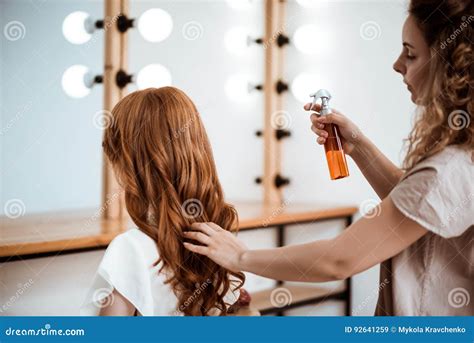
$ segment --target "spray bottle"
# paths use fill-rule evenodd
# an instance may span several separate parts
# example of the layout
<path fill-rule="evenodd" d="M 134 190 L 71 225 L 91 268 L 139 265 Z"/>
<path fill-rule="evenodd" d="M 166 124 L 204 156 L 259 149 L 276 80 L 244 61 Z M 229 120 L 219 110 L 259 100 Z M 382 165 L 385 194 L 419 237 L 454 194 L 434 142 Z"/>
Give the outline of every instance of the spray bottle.
<path fill-rule="evenodd" d="M 349 176 L 348 166 L 342 146 L 339 129 L 337 125 L 330 123 L 325 125 L 324 129 L 328 132 L 328 136 L 324 145 L 331 180 L 343 178 Z M 330 113 L 329 102 L 331 95 L 326 89 L 321 89 L 315 93 L 310 95 L 313 99 L 311 107 L 321 98 L 321 108 L 320 115 L 322 116 Z"/>

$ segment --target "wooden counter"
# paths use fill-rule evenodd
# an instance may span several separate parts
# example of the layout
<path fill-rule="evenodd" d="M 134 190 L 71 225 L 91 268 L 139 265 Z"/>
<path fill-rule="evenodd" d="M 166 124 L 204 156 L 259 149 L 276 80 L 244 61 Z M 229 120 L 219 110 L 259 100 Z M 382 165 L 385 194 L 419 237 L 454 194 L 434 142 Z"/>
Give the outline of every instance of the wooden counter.
<path fill-rule="evenodd" d="M 123 221 L 101 220 L 99 211 L 75 211 L 73 212 L 66 212 L 30 215 L 15 219 L 1 217 L 0 244 L 0 256 L 4 262 L 12 259 L 33 257 L 48 256 L 62 253 L 105 248 L 116 235 L 135 225 L 130 221 Z M 287 225 L 328 219 L 350 217 L 357 211 L 357 207 L 345 206 L 333 206 L 317 204 L 295 204 L 291 203 L 285 206 L 272 207 L 263 205 L 257 202 L 232 202 L 238 211 L 241 230 L 270 227 L 281 225 Z"/>
<path fill-rule="evenodd" d="M 15 219 L 1 217 L 0 244 L 0 260 L 4 262 L 84 251 L 104 249 L 116 235 L 134 226 L 132 221 L 122 221 L 102 220 L 99 211 L 77 211 L 70 212 L 30 215 Z M 335 206 L 316 204 L 297 204 L 291 203 L 285 206 L 269 207 L 257 202 L 233 202 L 239 214 L 240 230 L 246 230 L 272 228 L 277 228 L 277 246 L 285 246 L 284 229 L 288 225 L 314 222 L 332 219 L 345 219 L 345 228 L 351 223 L 353 214 L 357 212 L 358 208 L 349 206 Z M 345 315 L 351 315 L 351 278 L 347 278 L 341 288 L 332 289 L 316 286 L 299 286 L 283 285 L 282 281 L 277 280 L 276 287 L 252 293 L 252 310 L 248 309 L 247 313 L 236 313 L 236 315 L 266 315 L 271 314 L 282 315 L 289 309 L 333 299 L 345 301 Z M 279 287 L 285 287 L 285 291 L 290 295 L 290 302 L 281 308 L 272 302 L 272 295 L 274 291 L 279 291 Z"/>

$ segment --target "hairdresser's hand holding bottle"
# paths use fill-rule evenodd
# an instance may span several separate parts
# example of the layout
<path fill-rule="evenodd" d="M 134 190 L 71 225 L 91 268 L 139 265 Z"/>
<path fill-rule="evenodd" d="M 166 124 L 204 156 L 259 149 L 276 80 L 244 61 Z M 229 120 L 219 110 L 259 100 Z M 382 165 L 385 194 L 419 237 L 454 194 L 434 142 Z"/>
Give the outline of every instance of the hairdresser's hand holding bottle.
<path fill-rule="evenodd" d="M 365 138 L 357 126 L 344 115 L 333 108 L 329 114 L 321 116 L 318 114 L 321 109 L 321 104 L 314 104 L 311 110 L 317 112 L 310 115 L 310 119 L 312 123 L 311 129 L 318 136 L 317 141 L 319 145 L 324 145 L 328 136 L 328 132 L 324 130 L 326 124 L 336 124 L 338 127 L 341 134 L 341 140 L 343 145 L 343 149 L 345 153 L 351 156 L 355 149 L 360 147 L 358 145 L 364 144 Z M 310 109 L 311 103 L 309 103 L 304 106 L 305 110 L 309 111 Z"/>
<path fill-rule="evenodd" d="M 310 119 L 312 123 L 311 129 L 318 136 L 317 141 L 319 145 L 324 145 L 328 136 L 328 132 L 323 128 L 327 124 L 336 124 L 339 130 L 344 152 L 352 158 L 381 199 L 383 199 L 389 194 L 395 183 L 396 185 L 403 175 L 403 171 L 395 165 L 378 149 L 376 145 L 361 132 L 357 125 L 340 112 L 334 109 L 329 114 L 320 116 L 318 112 L 322 109 L 320 104 L 314 104 L 311 110 L 317 112 L 310 115 Z M 309 103 L 304 106 L 305 110 L 309 111 L 312 103 Z M 386 176 L 380 179 L 380 175 Z"/>
<path fill-rule="evenodd" d="M 342 278 L 334 277 L 334 273 L 338 274 L 340 269 L 339 257 L 348 251 L 346 247 L 353 238 L 354 233 L 347 233 L 347 242 L 339 243 L 340 250 L 334 249 L 334 243 L 330 240 L 323 240 L 301 245 L 288 246 L 272 249 L 250 250 L 235 235 L 213 223 L 194 223 L 188 232 L 184 232 L 184 238 L 196 241 L 201 245 L 190 242 L 184 242 L 185 248 L 193 252 L 206 256 L 218 264 L 234 272 L 245 271 L 271 278 L 292 281 L 301 281 L 301 273 L 299 268 L 294 268 L 295 265 L 308 266 L 308 270 L 318 270 L 306 281 L 323 282 Z M 388 159 L 369 139 L 360 132 L 359 128 L 345 116 L 333 109 L 331 113 L 322 116 L 311 114 L 312 129 L 318 136 L 318 143 L 322 146 L 325 142 L 326 132 L 323 125 L 328 124 L 336 124 L 339 129 L 344 152 L 354 160 L 381 199 L 385 199 L 404 173 Z M 360 220 L 351 226 L 358 236 L 364 237 L 368 240 L 374 239 L 374 234 L 381 224 L 377 221 L 365 222 Z M 408 227 L 408 232 L 416 234 L 424 234 L 427 230 Z M 311 110 L 318 112 L 322 107 L 316 103 Z M 382 215 L 376 218 L 382 222 L 385 220 Z M 304 108 L 309 111 L 311 104 L 307 104 Z M 379 242 L 376 238 L 375 246 L 379 246 Z M 400 218 L 395 218 L 394 222 L 399 222 Z M 322 261 L 315 265 L 314 260 Z M 391 212 L 387 209 L 381 211 Z M 386 246 L 383 251 L 387 251 Z M 384 177 L 380 178 L 381 173 Z"/>

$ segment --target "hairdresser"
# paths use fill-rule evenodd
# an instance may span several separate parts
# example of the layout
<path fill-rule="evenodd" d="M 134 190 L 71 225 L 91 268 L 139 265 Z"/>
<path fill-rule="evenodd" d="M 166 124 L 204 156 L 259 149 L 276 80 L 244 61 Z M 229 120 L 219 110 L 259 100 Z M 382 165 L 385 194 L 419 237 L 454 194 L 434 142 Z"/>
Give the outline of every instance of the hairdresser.
<path fill-rule="evenodd" d="M 473 273 L 474 247 L 474 156 L 473 121 L 474 57 L 473 2 L 469 0 L 411 0 L 409 7 L 409 13 L 402 30 L 402 52 L 392 67 L 401 76 L 419 110 L 408 139 L 407 154 L 401 169 L 396 166 L 343 114 L 335 110 L 327 115 L 311 114 L 312 128 L 319 144 L 324 144 L 328 134 L 325 128 L 327 124 L 336 124 L 340 130 L 344 152 L 353 159 L 381 200 L 376 215 L 363 217 L 334 238 L 272 249 L 250 250 L 234 235 L 213 223 L 195 223 L 184 235 L 186 248 L 196 253 L 201 254 L 232 271 L 244 271 L 279 280 L 317 282 L 341 280 L 380 264 L 380 282 L 384 284 L 380 289 L 375 315 L 474 315 Z M 306 104 L 305 110 L 319 111 L 321 106 Z M 409 116 L 401 113 L 398 120 L 410 120 Z"/>

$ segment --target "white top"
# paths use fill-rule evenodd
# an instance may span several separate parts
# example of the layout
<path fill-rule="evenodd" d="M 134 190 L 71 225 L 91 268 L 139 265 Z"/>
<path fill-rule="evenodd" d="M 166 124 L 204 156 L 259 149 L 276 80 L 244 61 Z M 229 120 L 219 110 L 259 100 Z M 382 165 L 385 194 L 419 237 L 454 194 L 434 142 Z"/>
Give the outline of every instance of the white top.
<path fill-rule="evenodd" d="M 430 232 L 394 257 L 383 262 L 380 269 L 380 291 L 376 315 L 405 316 L 466 316 L 474 314 L 474 267 L 474 151 L 470 149 L 463 149 L 457 146 L 449 146 L 419 163 L 404 175 L 400 181 L 391 191 L 390 196 L 395 206 L 407 217 L 420 224 Z"/>
<path fill-rule="evenodd" d="M 137 228 L 133 228 L 115 237 L 106 250 L 80 311 L 80 315 L 93 316 L 98 315 L 101 307 L 100 302 L 105 298 L 115 289 L 133 304 L 141 316 L 183 316 L 182 312 L 177 309 L 178 300 L 170 285 L 164 283 L 168 276 L 163 272 L 159 272 L 161 263 L 153 267 L 159 256 L 157 247 L 153 239 Z M 233 282 L 224 300 L 229 306 L 237 301 L 241 290 L 235 290 Z"/>

